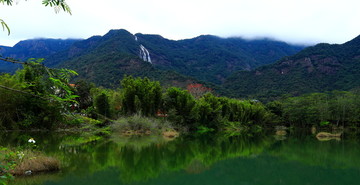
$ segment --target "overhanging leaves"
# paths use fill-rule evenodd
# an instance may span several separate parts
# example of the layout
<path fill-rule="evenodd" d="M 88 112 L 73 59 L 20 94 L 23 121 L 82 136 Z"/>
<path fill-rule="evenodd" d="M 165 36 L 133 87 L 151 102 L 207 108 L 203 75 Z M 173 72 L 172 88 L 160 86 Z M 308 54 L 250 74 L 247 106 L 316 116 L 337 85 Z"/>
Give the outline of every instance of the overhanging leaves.
<path fill-rule="evenodd" d="M 1 19 L 0 18 L 0 23 L 2 27 L 3 31 L 7 30 L 9 36 L 10 34 L 10 29 L 6 23 Z"/>

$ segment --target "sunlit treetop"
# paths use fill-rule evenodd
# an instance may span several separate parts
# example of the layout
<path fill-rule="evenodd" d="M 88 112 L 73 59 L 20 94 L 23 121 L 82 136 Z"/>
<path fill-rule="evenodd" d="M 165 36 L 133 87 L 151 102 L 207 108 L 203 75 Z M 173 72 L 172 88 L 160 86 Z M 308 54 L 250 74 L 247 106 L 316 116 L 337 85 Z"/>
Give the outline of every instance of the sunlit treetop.
<path fill-rule="evenodd" d="M 71 16 L 71 10 L 70 8 L 65 1 L 66 0 L 43 0 L 42 3 L 45 7 L 46 6 L 54 7 L 56 13 L 60 12 L 62 10 L 70 14 Z M 8 25 L 6 24 L 4 20 L 0 19 L 0 23 L 4 31 L 7 30 L 7 31 L 10 36 L 10 29 Z M 8 6 L 12 6 L 13 4 L 13 0 L 0 0 L 0 4 L 1 3 Z"/>

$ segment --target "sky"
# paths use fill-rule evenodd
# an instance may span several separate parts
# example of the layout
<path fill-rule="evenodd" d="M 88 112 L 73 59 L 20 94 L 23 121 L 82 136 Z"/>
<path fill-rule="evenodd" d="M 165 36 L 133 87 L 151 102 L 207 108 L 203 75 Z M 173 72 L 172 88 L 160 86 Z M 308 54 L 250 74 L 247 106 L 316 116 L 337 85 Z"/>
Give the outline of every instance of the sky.
<path fill-rule="evenodd" d="M 43 6 L 40 0 L 16 0 L 13 6 L 0 5 L 0 18 L 6 22 L 12 31 L 9 37 L 6 31 L 0 31 L 0 45 L 11 46 L 22 40 L 37 38 L 88 38 L 94 35 L 104 35 L 111 29 L 126 29 L 132 33 L 157 34 L 169 39 L 176 40 L 191 38 L 201 35 L 208 34 L 224 37 L 241 37 L 246 39 L 265 38 L 270 38 L 294 44 L 312 44 L 321 43 L 341 44 L 354 38 L 360 34 L 360 26 L 359 22 L 360 14 L 360 0 L 220 0 L 100 0 L 66 0 L 72 11 L 72 16 L 64 12 L 56 13 L 53 8 Z"/>

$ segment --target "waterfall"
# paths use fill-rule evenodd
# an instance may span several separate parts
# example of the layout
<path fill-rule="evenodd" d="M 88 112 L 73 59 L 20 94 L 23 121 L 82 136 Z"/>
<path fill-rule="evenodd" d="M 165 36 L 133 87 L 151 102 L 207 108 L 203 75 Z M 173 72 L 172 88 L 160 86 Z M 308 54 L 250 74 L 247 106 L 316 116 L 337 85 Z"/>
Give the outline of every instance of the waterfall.
<path fill-rule="evenodd" d="M 144 59 L 142 60 L 146 62 L 152 63 L 151 60 L 149 52 L 141 43 L 140 45 L 140 58 Z M 134 35 L 134 38 L 137 43 L 138 41 L 138 39 L 136 35 Z"/>
<path fill-rule="evenodd" d="M 151 60 L 149 52 L 143 45 L 140 45 L 140 56 L 143 60 L 147 62 L 152 63 Z"/>

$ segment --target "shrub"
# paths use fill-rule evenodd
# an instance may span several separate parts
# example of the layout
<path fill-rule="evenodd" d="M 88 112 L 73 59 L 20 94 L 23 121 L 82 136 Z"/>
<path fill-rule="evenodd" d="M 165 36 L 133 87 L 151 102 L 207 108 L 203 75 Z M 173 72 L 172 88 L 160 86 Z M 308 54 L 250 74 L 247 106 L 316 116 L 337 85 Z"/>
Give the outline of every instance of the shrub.
<path fill-rule="evenodd" d="M 139 114 L 135 114 L 135 115 L 128 117 L 124 117 L 120 118 L 114 122 L 111 126 L 112 130 L 116 132 L 120 132 L 123 133 L 129 131 L 136 132 L 142 134 L 147 133 L 145 132 L 152 133 L 159 133 L 164 130 L 171 129 L 172 129 L 172 125 L 168 122 L 167 121 L 154 118 L 150 117 L 145 117 Z"/>

